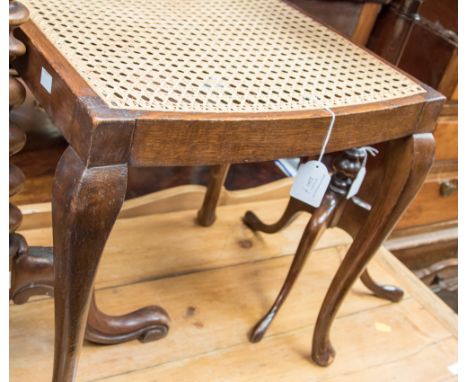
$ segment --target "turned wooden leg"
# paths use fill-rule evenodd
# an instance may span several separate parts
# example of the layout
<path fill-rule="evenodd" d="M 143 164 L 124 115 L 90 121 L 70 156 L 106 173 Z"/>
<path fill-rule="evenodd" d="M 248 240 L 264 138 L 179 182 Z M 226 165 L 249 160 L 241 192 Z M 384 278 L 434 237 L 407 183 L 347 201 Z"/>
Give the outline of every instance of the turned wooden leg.
<path fill-rule="evenodd" d="M 19 2 L 10 0 L 9 3 L 9 60 L 10 64 L 16 59 L 26 53 L 26 46 L 14 36 L 15 29 L 27 21 L 29 17 L 29 13 L 26 7 Z M 24 257 L 28 250 L 27 244 L 23 236 L 15 232 L 20 227 L 22 220 L 22 214 L 18 207 L 10 203 L 9 208 L 9 250 L 10 272 L 12 272 L 13 264 L 20 258 Z M 9 77 L 9 107 L 10 111 L 14 108 L 19 106 L 24 102 L 26 94 L 26 90 L 22 83 L 18 80 L 16 72 L 10 68 Z M 26 135 L 20 127 L 10 121 L 9 128 L 9 155 L 10 157 L 21 151 L 26 142 Z M 26 178 L 20 168 L 10 163 L 9 168 L 9 195 L 12 196 L 19 192 Z"/>
<path fill-rule="evenodd" d="M 165 337 L 169 329 L 169 318 L 167 314 L 160 306 L 149 306 L 127 314 L 118 316 L 111 316 L 102 312 L 98 307 L 93 296 L 88 316 L 85 335 L 86 340 L 100 344 L 115 344 L 137 339 L 143 342 L 148 342 Z M 14 259 L 12 266 L 10 297 L 16 305 L 26 303 L 31 296 L 38 295 L 47 295 L 54 297 L 54 268 L 52 247 L 28 247 L 20 242 L 14 245 L 19 247 L 18 254 Z"/>
<path fill-rule="evenodd" d="M 336 206 L 337 200 L 336 196 L 333 192 L 329 192 L 325 197 L 320 207 L 316 209 L 305 228 L 298 247 L 294 256 L 292 263 L 285 281 L 273 305 L 267 313 L 254 327 L 250 335 L 250 342 L 259 342 L 263 337 L 279 310 L 289 294 L 310 252 L 318 241 L 325 230 Z M 296 199 L 291 199 L 289 205 L 293 201 Z"/>
<path fill-rule="evenodd" d="M 47 247 L 32 247 L 28 248 L 24 239 L 17 243 L 19 249 L 16 256 L 12 258 L 12 261 L 10 266 L 11 274 L 10 299 L 16 304 L 23 304 L 27 302 L 30 297 L 37 295 L 47 295 L 53 298 L 54 290 L 53 257 L 51 248 Z"/>
<path fill-rule="evenodd" d="M 209 182 L 202 206 L 197 215 L 197 221 L 199 225 L 207 227 L 212 225 L 216 219 L 216 208 L 219 200 L 220 194 L 226 178 L 230 165 L 228 164 L 213 166 Z"/>
<path fill-rule="evenodd" d="M 385 157 L 385 169 L 379 189 L 373 207 L 353 241 L 329 288 L 324 300 L 315 326 L 312 349 L 312 358 L 319 365 L 326 366 L 333 362 L 335 353 L 329 338 L 330 329 L 337 312 L 347 293 L 355 281 L 363 271 L 367 263 L 390 232 L 421 186 L 432 163 L 434 152 L 434 140 L 432 134 L 416 134 L 416 135 L 391 142 Z"/>
<path fill-rule="evenodd" d="M 70 146 L 64 153 L 58 164 L 52 195 L 52 210 L 55 280 L 55 345 L 53 382 L 74 382 L 79 355 L 83 341 L 96 272 L 103 249 L 124 199 L 127 181 L 127 164 L 98 167 L 88 167 Z"/>

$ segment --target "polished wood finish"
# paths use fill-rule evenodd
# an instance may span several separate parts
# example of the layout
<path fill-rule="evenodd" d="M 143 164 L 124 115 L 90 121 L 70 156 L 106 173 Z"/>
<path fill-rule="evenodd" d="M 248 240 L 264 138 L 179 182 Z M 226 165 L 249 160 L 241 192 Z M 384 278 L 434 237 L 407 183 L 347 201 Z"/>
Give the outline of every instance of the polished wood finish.
<path fill-rule="evenodd" d="M 368 44 L 371 49 L 400 67 L 420 80 L 436 88 L 448 98 L 437 124 L 434 136 L 436 141 L 435 161 L 431 174 L 416 199 L 396 227 L 394 234 L 400 237 L 406 234 L 406 240 L 399 239 L 400 243 L 405 243 L 406 248 L 400 247 L 396 253 L 412 270 L 418 256 L 427 268 L 429 259 L 435 264 L 456 256 L 456 245 L 450 232 L 444 229 L 443 224 L 457 224 L 458 212 L 457 193 L 458 163 L 458 36 L 458 5 L 456 0 L 395 0 L 392 4 L 383 6 Z M 427 232 L 423 235 L 413 234 L 414 229 Z M 454 243 L 448 251 L 447 242 Z"/>
<path fill-rule="evenodd" d="M 436 142 L 436 146 L 435 159 L 438 161 L 450 161 L 456 165 L 458 161 L 458 117 L 440 117 L 438 121 L 434 135 Z"/>
<path fill-rule="evenodd" d="M 262 342 L 252 345 L 245 334 L 270 305 L 282 283 L 308 217 L 304 213 L 287 228 L 275 235 L 254 234 L 242 224 L 243 213 L 250 208 L 269 222 L 273 221 L 288 202 L 287 193 L 280 199 L 221 206 L 217 209 L 218 220 L 209 230 L 193 223 L 197 204 L 184 210 L 117 220 L 103 255 L 96 282 L 98 304 L 108 312 L 129 311 L 148 304 L 162 304 L 172 315 L 171 334 L 162 341 L 143 345 L 133 342 L 107 347 L 84 344 L 77 380 L 102 382 L 195 381 L 265 382 L 272 381 L 309 382 L 314 379 L 340 382 L 373 381 L 383 382 L 431 380 L 456 381 L 457 377 L 446 367 L 457 362 L 457 316 L 402 264 L 385 249 L 380 248 L 368 267 L 374 278 L 405 287 L 405 298 L 396 305 L 370 296 L 360 281 L 356 282 L 337 315 L 332 336 L 340 353 L 332 367 L 321 368 L 308 361 L 311 331 L 327 286 L 351 243 L 351 237 L 339 228 L 327 229 L 302 271 L 301 280 L 291 293 L 286 304 Z M 52 370 L 53 336 L 53 299 L 38 298 L 27 305 L 10 305 L 10 382 L 50 382 Z M 50 245 L 52 227 L 21 231 L 30 244 Z M 241 246 L 240 241 L 250 240 L 251 247 Z M 132 267 L 127 261 L 131 247 Z"/>
<path fill-rule="evenodd" d="M 335 357 L 335 351 L 330 340 L 330 329 L 337 312 L 347 292 L 377 249 L 388 235 L 421 186 L 431 166 L 434 153 L 434 141 L 431 134 L 421 134 L 391 143 L 385 156 L 385 171 L 383 172 L 382 185 L 367 218 L 362 222 L 362 226 L 353 241 L 329 288 L 319 313 L 314 331 L 312 354 L 314 361 L 323 366 L 329 365 Z"/>
<path fill-rule="evenodd" d="M 31 22 L 22 27 L 24 41 L 28 49 L 28 58 L 17 63 L 18 69 L 39 102 L 83 160 L 88 160 L 91 165 L 122 162 L 126 157 L 129 164 L 135 166 L 148 166 L 217 164 L 269 160 L 283 157 L 317 155 L 320 151 L 323 134 L 329 123 L 329 113 L 323 110 L 275 113 L 259 113 L 225 114 L 221 123 L 217 114 L 174 113 L 167 115 L 163 113 L 147 112 L 133 113 L 125 110 L 109 109 L 76 73 L 61 55 Z M 328 151 L 337 151 L 366 144 L 373 144 L 405 136 L 417 132 L 431 132 L 433 127 L 426 124 L 419 116 L 431 119 L 440 113 L 442 99 L 439 94 L 427 88 L 427 93 L 379 103 L 336 108 L 336 122 L 333 136 L 328 146 Z M 39 83 L 39 67 L 46 67 L 56 81 L 57 91 L 49 95 Z M 117 135 L 110 141 L 106 137 L 111 133 Z M 116 148 L 111 151 L 102 148 L 110 145 Z M 354 129 L 358 125 L 365 125 L 366 129 Z M 129 141 L 133 131 L 133 143 L 129 148 Z M 218 155 L 222 148 L 222 158 Z"/>
<path fill-rule="evenodd" d="M 17 304 L 24 304 L 31 296 L 44 295 L 54 296 L 54 272 L 52 252 L 50 248 L 32 247 L 29 250 L 25 239 L 20 235 L 13 232 L 19 228 L 22 221 L 22 215 L 19 209 L 14 205 L 10 203 L 10 266 L 11 276 L 10 299 Z M 93 298 L 86 328 L 86 337 L 89 341 L 106 344 L 118 343 L 138 338 L 144 342 L 161 338 L 167 334 L 169 317 L 161 308 L 152 306 L 121 316 L 110 316 L 100 311 Z M 25 45 L 14 36 L 15 29 L 23 23 L 27 21 L 29 13 L 21 3 L 14 1 L 10 1 L 10 62 L 26 52 Z M 22 104 L 26 97 L 26 90 L 21 82 L 10 74 L 10 108 L 16 107 Z M 26 134 L 16 125 L 10 122 L 10 155 L 14 155 L 23 148 L 26 142 Z M 25 176 L 18 166 L 10 163 L 10 196 L 17 194 L 25 181 Z M 35 161 L 36 157 L 28 158 Z M 14 118 L 14 120 L 21 120 L 21 118 Z M 35 116 L 37 111 L 32 110 Z"/>
<path fill-rule="evenodd" d="M 414 201 L 407 210 L 404 216 L 399 222 L 396 227 L 397 230 L 403 230 L 408 228 L 450 221 L 456 221 L 458 216 L 458 200 L 457 181 L 456 179 L 451 182 L 443 181 L 437 181 L 425 183 L 416 197 Z"/>
<path fill-rule="evenodd" d="M 120 165 L 97 167 L 86 167 L 74 150 L 70 147 L 65 152 L 58 165 L 55 184 L 53 190 L 52 211 L 54 230 L 55 305 L 56 317 L 56 355 L 53 381 L 74 380 L 79 353 L 84 336 L 88 313 L 91 302 L 96 313 L 97 308 L 92 300 L 92 293 L 94 280 L 101 253 L 124 199 L 127 177 L 127 165 Z M 161 338 L 167 333 L 167 317 L 162 309 L 149 307 L 136 313 L 143 323 L 133 338 L 140 337 L 145 341 Z M 128 316 L 112 318 L 98 312 L 98 316 L 90 316 L 91 339 L 98 338 L 105 341 L 104 334 L 100 329 L 121 332 L 123 326 L 135 328 L 131 321 L 135 313 Z M 155 314 L 158 324 L 147 327 L 147 318 L 152 319 Z M 76 272 L 80 268 L 84 272 Z"/>
<path fill-rule="evenodd" d="M 17 255 L 13 259 L 13 263 L 11 269 L 11 275 L 10 298 L 15 304 L 23 304 L 27 302 L 30 297 L 38 295 L 47 295 L 52 297 L 54 293 L 54 284 L 53 261 L 52 252 L 49 247 L 32 247 L 28 249 L 24 239 L 15 244 L 20 247 Z"/>
<path fill-rule="evenodd" d="M 308 255 L 320 238 L 326 228 L 339 224 L 346 201 L 346 196 L 361 166 L 366 155 L 365 149 L 351 149 L 340 155 L 334 161 L 334 174 L 320 207 L 314 208 L 292 197 L 280 219 L 275 223 L 266 225 L 253 212 L 249 211 L 244 215 L 244 221 L 252 230 L 267 233 L 275 233 L 287 226 L 301 212 L 307 212 L 312 215 L 304 231 L 284 284 L 271 308 L 253 329 L 250 335 L 251 342 L 257 342 L 261 340 L 293 287 Z M 361 278 L 364 284 L 378 296 L 396 302 L 403 298 L 403 293 L 400 289 L 393 286 L 382 286 L 374 282 L 365 269 Z M 344 225 L 353 236 L 360 228 L 360 220 L 353 216 L 350 223 Z"/>
<path fill-rule="evenodd" d="M 28 256 L 28 247 L 26 241 L 23 236 L 14 232 L 20 227 L 22 220 L 22 216 L 21 212 L 16 205 L 9 203 L 9 264 L 10 274 L 17 271 L 17 265 L 23 259 Z M 25 6 L 19 2 L 15 1 L 9 1 L 9 58 L 10 66 L 18 58 L 26 53 L 25 45 L 13 35 L 17 28 L 28 20 L 29 16 L 29 12 Z M 9 107 L 10 111 L 14 108 L 18 107 L 25 101 L 26 91 L 24 86 L 18 79 L 15 72 L 10 69 L 9 78 Z M 24 146 L 26 142 L 26 135 L 20 126 L 10 121 L 9 128 L 9 153 L 10 157 L 18 153 Z M 25 176 L 21 169 L 10 162 L 9 167 L 9 197 L 13 196 L 20 191 L 25 181 Z M 11 288 L 10 290 L 10 299 L 11 297 Z"/>
<path fill-rule="evenodd" d="M 165 310 L 157 306 L 147 306 L 130 313 L 118 316 L 113 316 L 105 314 L 98 308 L 94 295 L 93 295 L 86 328 L 85 337 L 88 341 L 100 344 L 115 344 L 129 341 L 137 339 L 144 343 L 161 339 L 165 337 L 169 330 L 169 317 Z"/>
<path fill-rule="evenodd" d="M 149 306 L 127 314 L 118 316 L 107 315 L 100 310 L 93 295 L 86 326 L 85 337 L 87 341 L 99 344 L 115 344 L 138 339 L 143 342 L 153 341 L 165 337 L 169 329 L 169 319 L 167 314 L 162 308 L 155 306 Z M 24 304 L 33 296 L 47 295 L 53 297 L 54 293 L 54 275 L 53 252 L 51 247 L 31 247 L 25 252 L 24 242 L 19 242 L 18 254 L 14 259 L 11 278 L 10 298 L 16 304 Z"/>
<path fill-rule="evenodd" d="M 108 107 L 31 21 L 21 27 L 21 38 L 27 48 L 27 57 L 17 60 L 16 69 L 70 145 L 63 155 L 58 165 L 53 189 L 52 214 L 54 237 L 55 303 L 55 339 L 54 382 L 69 382 L 75 379 L 77 363 L 85 331 L 96 272 L 105 243 L 125 197 L 129 166 L 194 165 L 198 164 L 219 165 L 239 162 L 260 161 L 292 156 L 315 156 L 320 152 L 324 134 L 330 123 L 330 113 L 324 110 L 314 110 L 267 113 L 173 113 L 114 109 Z M 414 134 L 431 133 L 444 101 L 443 96 L 425 86 L 426 93 L 380 102 L 334 108 L 336 120 L 332 136 L 327 147 L 328 153 L 371 144 L 394 141 L 394 146 L 402 150 Z M 47 92 L 40 83 L 40 72 L 39 68 L 45 68 L 53 78 L 52 93 Z M 334 309 L 339 305 L 347 289 L 331 287 L 339 298 L 331 302 Z M 389 194 L 389 198 L 399 197 L 398 188 L 393 184 L 387 189 L 379 187 L 380 192 Z M 376 200 L 370 214 L 388 207 L 387 199 Z M 375 237 L 388 233 L 385 225 L 376 224 L 373 233 Z M 161 332 L 157 329 L 156 334 L 145 335 L 144 339 L 159 338 Z M 330 321 L 324 318 L 322 325 L 327 334 Z M 365 250 L 363 254 L 354 254 L 352 258 L 372 255 Z M 357 268 L 350 267 L 352 279 Z M 417 153 L 426 160 L 427 152 Z M 399 168 L 404 160 L 394 165 Z M 381 244 L 377 239 L 372 244 Z"/>
<path fill-rule="evenodd" d="M 219 199 L 221 192 L 223 186 L 229 170 L 229 165 L 223 164 L 224 165 L 214 166 L 210 175 L 210 180 L 208 186 L 201 209 L 198 211 L 197 218 L 197 222 L 202 226 L 208 227 L 212 225 L 216 219 L 215 211 L 218 204 Z"/>
<path fill-rule="evenodd" d="M 440 91 L 449 98 L 456 88 L 458 81 L 458 44 L 457 31 L 452 23 L 445 22 L 445 26 L 441 25 L 438 12 L 433 9 L 438 7 L 442 3 L 454 3 L 450 0 L 437 2 L 416 0 L 397 0 L 386 6 L 380 14 L 368 43 L 368 47 L 384 58 L 413 75 L 417 78 Z M 452 19 L 456 24 L 457 10 L 448 8 L 453 14 L 445 18 Z"/>
<path fill-rule="evenodd" d="M 259 342 L 264 336 L 276 315 L 288 296 L 297 278 L 303 267 L 308 254 L 320 238 L 328 223 L 331 218 L 337 202 L 333 195 L 329 194 L 325 196 L 320 207 L 315 210 L 305 228 L 292 263 L 285 281 L 275 301 L 270 309 L 260 321 L 255 325 L 250 334 L 249 338 L 251 342 Z M 291 199 L 287 209 L 277 224 L 266 227 L 261 224 L 255 224 L 259 220 L 251 213 L 245 216 L 244 221 L 251 229 L 269 233 L 274 233 L 288 224 L 291 220 L 289 214 L 292 209 L 291 205 L 298 203 L 298 201 Z M 302 209 L 293 210 L 297 213 Z"/>
<path fill-rule="evenodd" d="M 289 0 L 289 2 L 297 6 L 312 17 L 334 29 L 342 33 L 352 41 L 358 44 L 365 45 L 373 28 L 377 16 L 383 4 L 388 3 L 388 0 L 376 1 L 358 1 L 342 0 L 334 1 L 312 0 Z"/>

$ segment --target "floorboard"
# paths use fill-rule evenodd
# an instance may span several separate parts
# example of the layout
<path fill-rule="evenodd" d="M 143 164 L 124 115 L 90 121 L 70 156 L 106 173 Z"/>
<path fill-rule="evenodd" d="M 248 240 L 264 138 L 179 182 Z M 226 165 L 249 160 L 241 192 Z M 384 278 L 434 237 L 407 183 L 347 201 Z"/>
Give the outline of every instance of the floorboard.
<path fill-rule="evenodd" d="M 371 274 L 380 281 L 404 286 L 406 292 L 404 300 L 396 305 L 370 295 L 360 282 L 356 283 L 339 312 L 331 335 L 337 352 L 336 362 L 326 369 L 315 366 L 309 358 L 313 325 L 325 292 L 350 242 L 349 236 L 337 229 L 329 230 L 311 255 L 296 286 L 264 340 L 256 345 L 248 342 L 247 333 L 272 302 L 285 276 L 304 223 L 303 217 L 282 232 L 274 235 L 255 235 L 242 225 L 240 218 L 247 209 L 253 208 L 264 218 L 273 221 L 285 200 L 274 200 L 249 205 L 245 204 L 219 207 L 217 223 L 209 229 L 194 225 L 195 210 L 122 219 L 118 221 L 108 243 L 97 281 L 97 299 L 107 313 L 123 313 L 147 304 L 162 304 L 171 315 L 172 325 L 168 336 L 161 341 L 145 344 L 136 341 L 114 346 L 84 345 L 77 381 L 144 382 L 159 381 L 403 381 L 448 381 L 457 379 L 452 370 L 457 361 L 457 317 L 409 271 L 385 249 L 381 249 L 370 265 Z M 53 341 L 53 301 L 47 298 L 38 298 L 22 306 L 10 305 L 10 382 L 45 382 L 51 380 Z M 51 241 L 48 227 L 23 232 L 31 245 L 49 245 Z"/>

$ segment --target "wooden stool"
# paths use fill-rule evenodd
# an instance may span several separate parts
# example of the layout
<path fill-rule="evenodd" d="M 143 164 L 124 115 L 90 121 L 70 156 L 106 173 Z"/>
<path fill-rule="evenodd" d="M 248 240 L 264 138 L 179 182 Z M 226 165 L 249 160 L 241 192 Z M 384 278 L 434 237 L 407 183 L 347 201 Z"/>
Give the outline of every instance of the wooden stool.
<path fill-rule="evenodd" d="M 348 290 L 419 188 L 432 162 L 434 145 L 431 133 L 444 99 L 441 95 L 401 73 L 281 0 L 244 1 L 198 0 L 187 2 L 148 1 L 143 3 L 85 0 L 78 2 L 63 2 L 59 0 L 29 0 L 24 2 L 31 12 L 31 20 L 18 29 L 16 35 L 26 45 L 27 54 L 15 61 L 18 72 L 70 144 L 57 166 L 52 202 L 55 280 L 55 340 L 54 382 L 66 382 L 74 380 L 90 307 L 93 303 L 93 285 L 102 251 L 123 202 L 129 166 L 197 165 L 202 164 L 218 165 L 296 156 L 314 156 L 319 154 L 331 117 L 323 106 L 334 109 L 336 121 L 327 152 L 335 152 L 391 140 L 384 160 L 377 170 L 382 180 L 375 185 L 373 207 L 360 223 L 354 241 L 327 294 L 316 327 L 313 356 L 321 364 L 329 363 L 333 354 L 328 334 L 334 316 Z M 162 309 L 155 307 L 149 309 L 163 326 L 168 320 Z M 310 230 L 318 230 L 311 220 Z M 113 322 L 102 314 L 105 323 Z"/>

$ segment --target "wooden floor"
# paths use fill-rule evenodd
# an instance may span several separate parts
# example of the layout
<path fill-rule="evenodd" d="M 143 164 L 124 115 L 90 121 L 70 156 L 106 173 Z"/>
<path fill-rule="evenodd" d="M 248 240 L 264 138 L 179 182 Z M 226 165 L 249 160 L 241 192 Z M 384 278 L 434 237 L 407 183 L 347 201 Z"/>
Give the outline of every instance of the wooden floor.
<path fill-rule="evenodd" d="M 98 303 L 109 313 L 122 313 L 149 304 L 161 304 L 171 315 L 172 325 L 168 336 L 161 341 L 143 344 L 136 341 L 116 346 L 100 346 L 85 344 L 79 367 L 78 381 L 136 382 L 191 381 L 361 381 L 455 381 L 457 357 L 457 316 L 386 250 L 380 250 L 370 267 L 373 276 L 380 281 L 399 284 L 406 292 L 404 300 L 396 304 L 374 298 L 358 281 L 340 310 L 332 332 L 332 340 L 337 351 L 336 363 L 327 368 L 316 367 L 309 358 L 313 325 L 325 292 L 350 240 L 346 234 L 336 229 L 327 231 L 316 250 L 312 253 L 295 289 L 262 342 L 253 345 L 247 341 L 247 332 L 268 308 L 283 281 L 306 218 L 302 216 L 283 232 L 273 235 L 254 234 L 242 225 L 240 218 L 247 209 L 252 209 L 267 220 L 273 221 L 284 207 L 286 199 L 223 206 L 218 209 L 218 220 L 212 228 L 197 227 L 194 222 L 195 211 L 191 210 L 123 218 L 118 221 L 106 248 L 97 282 Z M 24 306 L 10 306 L 10 382 L 51 381 L 53 346 L 53 300 L 39 297 Z M 51 245 L 51 231 L 49 226 L 23 231 L 30 245 Z"/>

